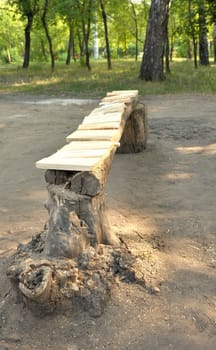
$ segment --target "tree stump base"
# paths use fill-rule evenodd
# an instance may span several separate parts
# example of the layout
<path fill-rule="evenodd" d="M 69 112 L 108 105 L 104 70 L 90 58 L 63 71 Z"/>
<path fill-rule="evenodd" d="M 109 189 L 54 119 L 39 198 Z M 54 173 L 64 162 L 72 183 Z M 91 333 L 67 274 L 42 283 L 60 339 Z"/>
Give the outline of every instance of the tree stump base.
<path fill-rule="evenodd" d="M 75 258 L 71 259 L 65 258 L 50 258 L 46 257 L 45 248 L 48 232 L 45 231 L 34 236 L 28 244 L 19 246 L 16 253 L 13 257 L 13 261 L 8 269 L 7 274 L 13 284 L 20 300 L 25 303 L 34 314 L 41 317 L 56 310 L 59 311 L 67 309 L 72 311 L 78 308 L 88 312 L 92 317 L 99 317 L 103 312 L 105 306 L 110 297 L 112 286 L 117 276 L 125 282 L 134 282 L 145 286 L 144 272 L 140 273 L 140 268 L 137 270 L 136 259 L 125 247 L 116 248 L 106 245 L 98 245 L 97 249 L 90 246 L 81 254 Z"/>

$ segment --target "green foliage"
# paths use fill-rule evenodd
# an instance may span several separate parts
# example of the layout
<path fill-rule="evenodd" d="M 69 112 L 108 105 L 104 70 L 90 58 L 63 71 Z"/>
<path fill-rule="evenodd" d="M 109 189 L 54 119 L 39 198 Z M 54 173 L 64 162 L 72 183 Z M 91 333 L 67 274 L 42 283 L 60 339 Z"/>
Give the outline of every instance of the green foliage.
<path fill-rule="evenodd" d="M 24 40 L 24 30 L 26 23 L 26 17 L 29 12 L 33 12 L 34 18 L 33 25 L 31 31 L 31 51 L 30 58 L 32 62 L 47 62 L 49 59 L 49 48 L 45 34 L 41 24 L 41 16 L 44 3 L 44 0 L 0 0 L 4 10 L 0 10 L 0 62 L 15 62 L 19 63 L 23 60 Z M 138 31 L 138 45 L 139 53 L 142 53 L 147 23 L 150 1 L 144 0 L 104 0 L 107 14 L 109 38 L 112 59 L 113 58 L 135 57 L 136 51 L 136 24 Z M 81 64 L 85 53 L 82 32 L 83 18 L 85 23 L 88 16 L 87 6 L 88 0 L 49 0 L 49 7 L 46 19 L 48 24 L 49 32 L 52 39 L 53 47 L 57 60 L 62 60 L 66 58 L 69 36 L 69 29 L 73 28 L 74 38 L 74 52 L 77 53 L 81 51 L 81 45 L 83 50 L 80 59 Z M 189 17 L 188 8 L 188 0 L 173 0 L 170 13 L 169 30 L 170 40 L 174 48 L 174 52 L 177 57 L 187 57 L 191 39 L 191 34 L 193 29 L 197 39 L 199 34 L 198 9 L 203 0 L 191 0 L 191 12 Z M 91 12 L 92 20 L 92 24 L 89 42 L 89 47 L 93 49 L 93 27 L 96 22 L 99 36 L 100 57 L 105 58 L 105 47 L 104 30 L 99 3 L 99 0 L 92 0 L 93 7 Z M 208 31 L 208 39 L 212 40 L 212 29 L 211 24 L 213 20 L 216 20 L 216 0 L 206 0 L 207 7 Z"/>
<path fill-rule="evenodd" d="M 13 8 L 9 7 L 6 2 L 2 1 L 2 7 L 0 10 L 0 62 L 8 63 L 15 62 L 19 62 L 21 57 L 23 53 L 23 32 L 24 28 L 22 23 L 19 17 Z"/>
<path fill-rule="evenodd" d="M 40 2 L 40 0 L 8 0 L 8 4 L 12 6 L 14 6 L 15 5 L 19 11 L 22 17 L 24 18 L 30 14 L 34 16 L 39 10 Z"/>

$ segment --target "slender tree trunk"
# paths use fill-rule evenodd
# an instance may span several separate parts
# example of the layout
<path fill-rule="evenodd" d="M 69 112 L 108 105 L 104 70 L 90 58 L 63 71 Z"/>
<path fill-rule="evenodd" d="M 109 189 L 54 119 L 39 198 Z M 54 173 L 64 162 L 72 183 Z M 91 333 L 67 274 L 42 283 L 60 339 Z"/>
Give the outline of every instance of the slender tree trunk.
<path fill-rule="evenodd" d="M 48 10 L 49 0 L 45 0 L 44 5 L 43 13 L 41 18 L 43 26 L 45 31 L 49 46 L 49 49 L 51 61 L 51 67 L 53 71 L 55 67 L 55 60 L 51 37 L 49 33 L 48 26 L 46 20 L 47 12 Z"/>
<path fill-rule="evenodd" d="M 107 22 L 107 16 L 105 8 L 104 1 L 102 0 L 100 0 L 100 6 L 103 20 L 104 28 L 104 32 L 106 45 L 107 59 L 107 66 L 110 71 L 112 69 L 111 58 L 110 48 L 109 41 L 108 27 Z"/>
<path fill-rule="evenodd" d="M 12 62 L 10 52 L 8 48 L 6 48 L 6 61 L 8 64 L 12 64 L 10 63 Z"/>
<path fill-rule="evenodd" d="M 77 32 L 79 45 L 80 55 L 80 60 L 82 64 L 82 59 L 84 56 L 85 55 L 84 50 L 84 41 L 83 36 L 84 38 L 84 32 L 82 37 L 82 35 L 81 34 L 79 29 Z"/>
<path fill-rule="evenodd" d="M 67 52 L 66 65 L 69 65 L 71 61 L 71 56 L 75 57 L 74 56 L 74 35 L 73 26 L 74 25 L 70 24 L 69 29 L 69 34 L 68 47 Z"/>
<path fill-rule="evenodd" d="M 193 42 L 193 46 L 194 58 L 194 67 L 197 68 L 198 68 L 197 53 L 197 45 L 198 47 L 197 42 L 195 37 L 192 38 Z"/>
<path fill-rule="evenodd" d="M 133 18 L 135 26 L 135 59 L 137 62 L 138 58 L 138 33 L 139 35 L 138 28 L 137 15 L 135 7 L 133 2 L 130 0 L 131 8 L 132 6 Z"/>
<path fill-rule="evenodd" d="M 47 60 L 47 56 L 45 47 L 44 42 L 45 41 L 41 40 L 41 47 L 43 55 L 45 60 Z"/>
<path fill-rule="evenodd" d="M 187 57 L 188 59 L 192 59 L 192 53 L 191 42 L 192 41 L 188 40 L 187 45 Z"/>
<path fill-rule="evenodd" d="M 28 68 L 30 60 L 30 56 L 31 38 L 31 30 L 33 22 L 33 13 L 29 13 L 27 16 L 27 24 L 25 28 L 25 48 L 24 55 L 23 68 Z"/>
<path fill-rule="evenodd" d="M 86 31 L 84 19 L 82 22 L 83 34 L 85 50 L 85 64 L 90 72 L 91 68 L 90 61 L 90 56 L 88 43 L 89 41 L 88 30 Z"/>
<path fill-rule="evenodd" d="M 87 6 L 87 10 L 85 13 L 85 4 L 84 2 L 84 7 L 82 9 L 78 1 L 77 3 L 79 8 L 82 15 L 82 23 L 83 41 L 85 49 L 85 64 L 90 72 L 91 69 L 90 60 L 89 41 L 91 28 L 91 18 L 92 4 L 93 0 L 88 0 Z M 80 49 L 82 49 L 81 44 L 82 44 L 81 37 L 80 38 Z"/>
<path fill-rule="evenodd" d="M 174 36 L 172 33 L 170 40 L 171 40 L 170 45 L 171 43 L 170 48 L 169 52 L 170 51 L 169 53 L 170 57 L 169 58 L 171 63 L 173 61 L 173 57 L 174 47 Z"/>
<path fill-rule="evenodd" d="M 168 14 L 166 17 L 165 30 L 165 61 L 166 73 L 171 73 L 170 66 L 170 59 L 169 61 L 170 56 L 170 52 L 169 37 L 168 22 L 169 16 L 169 11 Z M 168 7 L 168 12 L 169 10 L 169 9 Z"/>
<path fill-rule="evenodd" d="M 214 54 L 214 63 L 216 63 L 216 23 L 214 23 L 213 34 L 213 49 L 214 51 L 213 50 Z"/>
<path fill-rule="evenodd" d="M 197 39 L 194 25 L 193 21 L 193 17 L 191 9 L 191 0 L 188 0 L 188 15 L 190 28 L 191 36 L 193 44 L 193 48 L 194 62 L 194 67 L 197 68 L 198 68 L 197 57 Z"/>
<path fill-rule="evenodd" d="M 166 23 L 168 23 L 169 8 L 170 0 L 166 0 L 160 1 L 156 0 L 152 0 L 150 10 L 145 43 L 144 48 L 144 52 L 140 72 L 140 78 L 147 81 L 160 81 L 165 79 L 165 76 L 163 66 L 163 62 L 164 48 L 166 37 Z"/>
<path fill-rule="evenodd" d="M 201 4 L 200 2 L 199 9 L 199 52 L 200 64 L 203 65 L 209 65 L 209 58 L 208 47 L 207 32 L 206 15 L 205 0 L 203 0 Z"/>
<path fill-rule="evenodd" d="M 165 61 L 166 73 L 171 73 L 170 64 L 170 52 L 169 39 L 167 35 L 167 37 L 165 47 Z"/>
<path fill-rule="evenodd" d="M 88 5 L 87 14 L 88 12 L 87 21 L 87 30 L 84 37 L 85 42 L 86 56 L 86 65 L 89 71 L 91 70 L 90 59 L 89 41 L 91 28 L 91 16 L 92 4 L 93 0 L 89 0 Z"/>

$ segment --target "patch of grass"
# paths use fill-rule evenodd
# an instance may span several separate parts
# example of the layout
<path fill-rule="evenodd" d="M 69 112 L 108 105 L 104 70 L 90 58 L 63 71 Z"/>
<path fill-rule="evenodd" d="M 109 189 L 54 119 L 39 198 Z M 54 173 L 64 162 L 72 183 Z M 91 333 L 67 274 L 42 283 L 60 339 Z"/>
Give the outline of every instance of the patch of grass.
<path fill-rule="evenodd" d="M 4 93 L 14 93 L 18 92 L 36 94 L 64 96 L 73 96 L 91 98 L 104 96 L 107 91 L 126 89 L 138 89 L 141 95 L 154 94 L 193 93 L 207 93 L 212 94 L 216 93 L 216 64 L 209 67 L 200 67 L 195 70 L 191 61 L 185 61 L 175 62 L 171 63 L 171 74 L 167 75 L 167 79 L 163 82 L 149 82 L 141 81 L 138 77 L 139 75 L 140 63 L 128 59 L 126 60 L 113 60 L 113 68 L 110 72 L 107 69 L 106 61 L 92 61 L 92 71 L 89 71 L 78 63 L 73 63 L 69 66 L 57 62 L 55 71 L 51 72 L 49 64 L 45 63 L 35 64 L 31 64 L 27 70 L 14 65 L 8 65 L 0 66 L 0 92 Z"/>

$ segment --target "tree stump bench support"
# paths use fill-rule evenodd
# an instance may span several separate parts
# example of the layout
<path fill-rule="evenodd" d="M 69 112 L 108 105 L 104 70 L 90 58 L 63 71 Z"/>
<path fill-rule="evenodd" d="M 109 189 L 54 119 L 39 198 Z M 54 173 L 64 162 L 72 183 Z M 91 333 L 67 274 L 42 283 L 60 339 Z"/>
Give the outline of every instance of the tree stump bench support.
<path fill-rule="evenodd" d="M 19 271 L 19 289 L 26 298 L 44 304 L 43 298 L 49 299 L 49 309 L 51 299 L 56 300 L 56 296 L 46 294 L 47 288 L 53 292 L 55 288 L 49 287 L 55 271 L 63 269 L 59 267 L 59 259 L 66 259 L 67 263 L 76 259 L 76 264 L 69 268 L 73 271 L 72 275 L 77 275 L 77 261 L 82 254 L 103 244 L 118 247 L 121 241 L 112 233 L 105 211 L 104 193 L 106 180 L 109 173 L 114 155 L 116 151 L 123 153 L 139 152 L 146 148 L 147 132 L 147 118 L 144 105 L 139 103 L 138 91 L 130 90 L 128 91 L 114 91 L 110 93 L 100 102 L 99 106 L 83 119 L 77 130 L 67 137 L 67 144 L 52 155 L 37 162 L 35 167 L 46 170 L 45 179 L 47 183 L 48 197 L 45 206 L 49 214 L 46 234 L 43 243 L 42 258 L 43 272 L 39 266 L 34 272 L 27 266 L 32 265 L 32 257 L 20 265 L 13 265 L 8 273 L 12 279 L 16 279 Z M 40 280 L 40 287 L 26 287 L 32 284 L 29 279 L 35 278 Z M 81 288 L 76 282 L 75 290 Z M 80 277 L 72 277 L 77 281 Z M 107 288 L 100 285 L 100 289 Z M 35 290 L 42 287 L 42 291 Z M 55 285 L 59 284 L 59 280 Z"/>
<path fill-rule="evenodd" d="M 138 102 L 138 91 L 112 91 L 102 100 L 99 107 L 95 109 L 88 115 L 74 132 L 67 137 L 68 144 L 49 157 L 36 162 L 36 167 L 46 169 L 45 177 L 48 187 L 49 197 L 45 205 L 49 212 L 48 235 L 46 243 L 46 252 L 48 256 L 61 256 L 72 258 L 79 255 L 88 244 L 95 246 L 100 243 L 114 245 L 119 242 L 111 233 L 105 213 L 104 192 L 105 185 L 112 163 L 113 158 L 116 151 L 126 153 L 142 151 L 146 146 L 146 122 L 145 107 Z"/>

